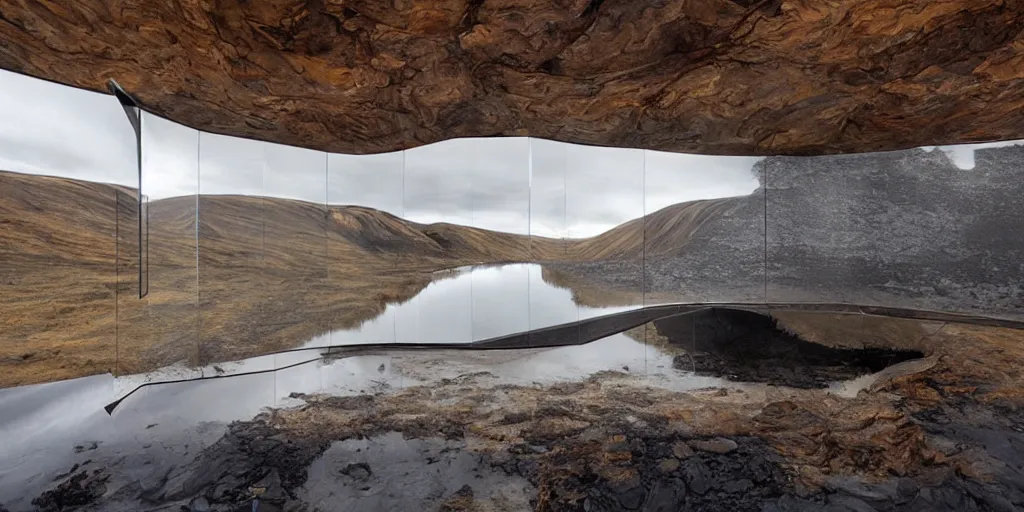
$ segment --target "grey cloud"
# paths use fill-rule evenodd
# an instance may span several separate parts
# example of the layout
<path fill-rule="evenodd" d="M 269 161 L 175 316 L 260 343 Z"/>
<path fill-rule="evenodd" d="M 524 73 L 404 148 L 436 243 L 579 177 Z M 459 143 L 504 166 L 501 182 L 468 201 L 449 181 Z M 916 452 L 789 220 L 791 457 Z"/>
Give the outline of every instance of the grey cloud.
<path fill-rule="evenodd" d="M 645 156 L 645 212 L 651 213 L 673 204 L 697 200 L 736 196 L 750 194 L 759 187 L 757 176 L 753 172 L 753 165 L 762 158 L 756 157 L 729 157 L 646 151 Z"/>
<path fill-rule="evenodd" d="M 403 197 L 403 168 L 404 156 L 403 152 L 373 155 L 356 155 L 328 154 L 328 203 L 335 205 L 359 205 L 373 208 L 399 216 L 404 216 Z"/>
<path fill-rule="evenodd" d="M 264 143 L 251 140 L 200 132 L 199 156 L 200 194 L 264 195 L 263 179 L 264 165 Z"/>
<path fill-rule="evenodd" d="M 420 222 L 449 222 L 524 234 L 528 233 L 529 197 L 529 142 L 526 138 L 477 139 L 456 139 L 405 151 L 404 211 L 407 218 Z M 509 211 L 516 215 L 502 215 Z"/>
<path fill-rule="evenodd" d="M 111 96 L 68 87 L 5 71 L 0 71 L 0 148 L 0 169 L 24 173 L 50 175 L 137 187 L 136 143 L 133 130 L 119 103 Z"/>
<path fill-rule="evenodd" d="M 266 143 L 264 147 L 264 170 L 263 195 L 300 200 L 321 204 L 327 204 L 327 154 L 323 152 L 276 144 Z"/>
<path fill-rule="evenodd" d="M 142 192 L 152 201 L 172 197 L 196 194 L 199 190 L 199 132 L 195 130 L 147 113 L 143 113 L 142 132 Z"/>

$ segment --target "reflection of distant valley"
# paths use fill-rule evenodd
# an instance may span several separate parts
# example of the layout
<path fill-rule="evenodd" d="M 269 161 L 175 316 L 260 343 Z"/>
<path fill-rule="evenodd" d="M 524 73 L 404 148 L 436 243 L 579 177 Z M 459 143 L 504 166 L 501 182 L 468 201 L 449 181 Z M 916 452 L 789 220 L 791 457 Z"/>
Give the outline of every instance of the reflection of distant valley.
<path fill-rule="evenodd" d="M 114 371 L 138 373 L 180 361 L 207 364 L 296 347 L 329 333 L 354 329 L 384 314 L 388 307 L 411 301 L 439 276 L 437 270 L 484 264 L 539 263 L 543 283 L 571 291 L 573 303 L 594 308 L 677 302 L 741 302 L 788 301 L 843 302 L 1014 316 L 1024 309 L 1019 283 L 1024 279 L 1024 240 L 1015 235 L 1023 210 L 1019 165 L 1024 159 L 1024 147 L 978 150 L 974 171 L 958 170 L 942 152 L 912 151 L 809 159 L 768 157 L 755 168 L 769 183 L 748 196 L 688 202 L 669 206 L 590 238 L 564 240 L 504 233 L 447 223 L 419 224 L 373 208 L 316 204 L 293 200 L 247 196 L 205 195 L 156 200 L 149 205 L 149 297 L 137 299 L 136 205 L 133 191 L 108 185 L 0 172 L 0 269 L 2 342 L 0 346 L 0 386 L 16 385 Z"/>
<path fill-rule="evenodd" d="M 0 346 L 4 386 L 53 380 L 110 371 L 141 372 L 178 361 L 209 363 L 243 358 L 292 347 L 333 330 L 351 329 L 380 315 L 389 303 L 408 302 L 436 278 L 434 271 L 467 265 L 566 260 L 574 258 L 611 259 L 633 257 L 641 253 L 642 222 L 636 221 L 593 239 L 567 241 L 503 233 L 445 223 L 418 224 L 378 210 L 356 206 L 325 206 L 294 200 L 245 196 L 198 196 L 163 199 L 149 203 L 149 296 L 137 299 L 136 204 L 129 190 L 66 179 L 0 173 L 5 192 L 2 203 L 5 219 L 17 219 L 3 237 L 4 308 L 0 313 L 5 339 Z M 572 285 L 557 270 L 544 270 L 544 280 L 563 287 Z M 200 213 L 196 254 L 196 207 Z"/>

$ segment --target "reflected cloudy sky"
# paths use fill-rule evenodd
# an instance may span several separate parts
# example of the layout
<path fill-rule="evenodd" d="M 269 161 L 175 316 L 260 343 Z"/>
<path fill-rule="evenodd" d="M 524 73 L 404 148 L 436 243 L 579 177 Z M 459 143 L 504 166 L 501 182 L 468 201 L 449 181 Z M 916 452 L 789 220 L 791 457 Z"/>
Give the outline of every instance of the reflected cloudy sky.
<path fill-rule="evenodd" d="M 416 222 L 446 222 L 516 233 L 555 237 L 590 237 L 627 221 L 679 202 L 749 194 L 759 186 L 751 168 L 758 158 L 709 156 L 574 145 L 519 137 L 492 139 L 457 139 L 395 153 L 376 155 L 341 155 L 204 133 L 146 114 L 143 123 L 143 191 L 153 200 L 199 193 L 261 195 L 340 205 L 358 205 L 380 209 Z M 134 135 L 115 98 L 0 71 L 0 169 L 135 186 Z M 960 168 L 973 169 L 974 149 L 1015 143 L 1013 142 L 941 147 Z"/>
<path fill-rule="evenodd" d="M 137 186 L 136 143 L 134 133 L 121 106 L 112 96 L 80 90 L 0 70 L 0 170 L 68 177 L 84 180 L 132 186 Z"/>

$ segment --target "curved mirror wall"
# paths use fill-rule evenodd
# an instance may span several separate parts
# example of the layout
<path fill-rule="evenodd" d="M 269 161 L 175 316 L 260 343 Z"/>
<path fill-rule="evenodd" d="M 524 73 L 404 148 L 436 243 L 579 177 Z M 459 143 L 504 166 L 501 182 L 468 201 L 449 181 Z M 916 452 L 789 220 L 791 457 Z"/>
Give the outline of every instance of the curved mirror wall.
<path fill-rule="evenodd" d="M 116 375 L 120 394 L 144 383 L 275 370 L 355 345 L 540 346 L 585 342 L 642 324 L 651 308 L 682 304 L 735 303 L 757 306 L 797 303 L 891 307 L 1024 320 L 1024 238 L 1018 235 L 1024 220 L 1024 146 L 1014 142 L 823 157 L 721 157 L 584 146 L 523 137 L 456 139 L 386 155 L 336 155 L 203 132 L 142 112 L 140 171 L 134 133 L 115 98 L 0 72 L 0 110 L 7 121 L 0 130 L 0 386 L 9 387 L 109 373 Z M 646 333 L 629 331 L 632 340 L 644 344 Z M 140 273 L 149 291 L 140 299 Z M 379 369 L 386 374 L 390 360 L 382 356 Z"/>

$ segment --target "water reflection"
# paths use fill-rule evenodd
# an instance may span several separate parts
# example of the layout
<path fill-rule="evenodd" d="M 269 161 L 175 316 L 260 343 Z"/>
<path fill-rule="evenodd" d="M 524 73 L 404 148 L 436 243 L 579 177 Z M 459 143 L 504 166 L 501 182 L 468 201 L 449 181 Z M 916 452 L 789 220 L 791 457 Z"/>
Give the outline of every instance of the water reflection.
<path fill-rule="evenodd" d="M 635 309 L 631 306 L 590 307 L 577 305 L 570 290 L 551 283 L 551 272 L 536 264 L 510 264 L 502 265 L 467 267 L 441 273 L 412 300 L 399 304 L 390 304 L 381 315 L 353 329 L 336 330 L 328 335 L 331 342 L 338 345 L 376 343 L 386 340 L 397 324 L 399 343 L 463 343 L 467 327 L 465 323 L 451 323 L 451 318 L 463 318 L 459 315 L 469 306 L 465 301 L 471 283 L 479 320 L 473 342 L 526 331 L 522 316 L 509 313 L 507 305 L 502 298 L 510 287 L 522 287 L 525 278 L 531 297 L 531 316 L 529 324 L 532 330 Z M 318 337 L 306 343 L 305 347 L 325 346 L 325 337 Z"/>

